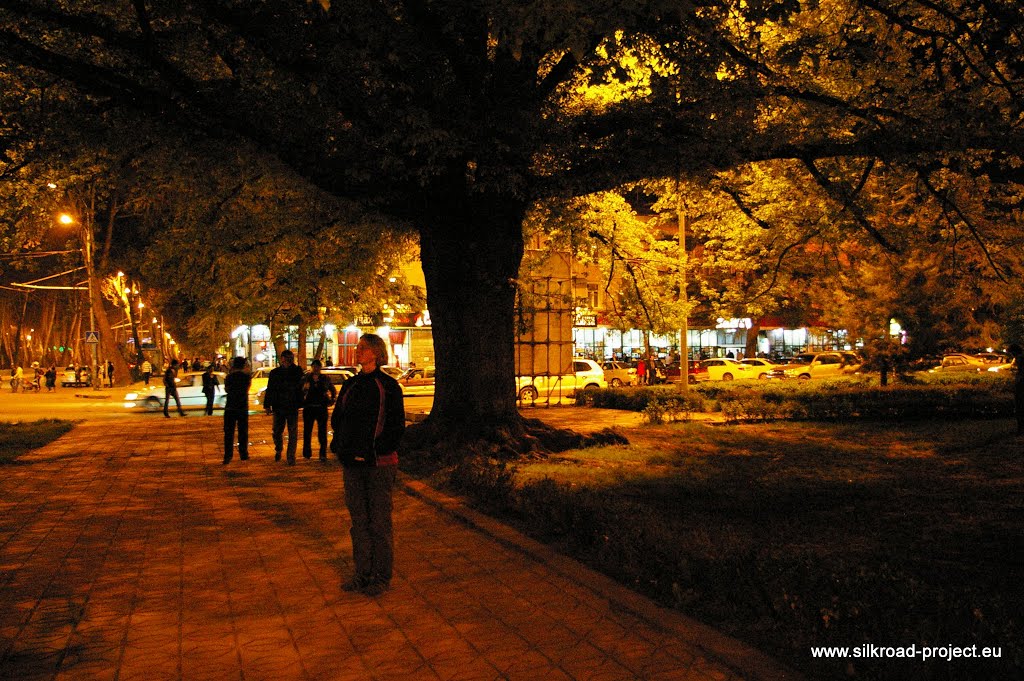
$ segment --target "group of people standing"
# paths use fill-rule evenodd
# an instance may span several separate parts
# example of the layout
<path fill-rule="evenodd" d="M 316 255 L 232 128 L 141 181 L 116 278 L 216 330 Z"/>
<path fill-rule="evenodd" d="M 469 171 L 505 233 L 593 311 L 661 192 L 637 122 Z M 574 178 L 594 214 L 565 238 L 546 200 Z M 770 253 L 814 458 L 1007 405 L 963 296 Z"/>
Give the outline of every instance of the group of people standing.
<path fill-rule="evenodd" d="M 387 345 L 382 338 L 374 334 L 364 334 L 356 345 L 356 359 L 361 371 L 349 379 L 337 390 L 321 372 L 321 361 L 314 360 L 308 373 L 295 365 L 294 355 L 289 349 L 281 353 L 279 366 L 270 372 L 263 404 L 265 412 L 272 416 L 272 437 L 275 449 L 275 462 L 285 458 L 288 465 L 294 465 L 296 460 L 299 409 L 303 416 L 303 458 L 312 459 L 312 429 L 316 426 L 320 461 L 327 461 L 327 425 L 329 408 L 334 405 L 330 418 L 334 435 L 329 447 L 342 463 L 346 504 L 350 514 L 355 572 L 342 588 L 374 596 L 389 589 L 393 569 L 392 492 L 397 474 L 398 446 L 405 428 L 405 414 L 402 390 L 395 379 L 380 370 L 388 361 Z M 232 462 L 236 430 L 239 459 L 248 460 L 248 396 L 251 380 L 244 357 L 235 357 L 224 382 L 227 399 L 224 411 L 224 465 Z M 284 442 L 285 428 L 288 432 L 287 449 Z"/>

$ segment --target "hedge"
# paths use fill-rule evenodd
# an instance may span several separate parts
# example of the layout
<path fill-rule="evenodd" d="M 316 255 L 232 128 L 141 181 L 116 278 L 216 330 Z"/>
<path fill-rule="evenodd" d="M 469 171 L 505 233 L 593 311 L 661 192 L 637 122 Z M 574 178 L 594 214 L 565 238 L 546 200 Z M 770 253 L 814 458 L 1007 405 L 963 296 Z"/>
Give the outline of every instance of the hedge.
<path fill-rule="evenodd" d="M 695 386 L 685 394 L 673 386 L 592 390 L 578 396 L 577 403 L 590 406 L 643 412 L 652 423 L 688 419 L 693 411 L 719 411 L 729 420 L 831 420 L 870 419 L 896 420 L 996 418 L 1013 416 L 1012 382 L 1005 377 L 993 377 L 987 380 L 963 382 L 899 383 L 883 387 L 865 379 L 849 379 L 830 381 L 804 381 L 780 383 L 714 383 Z"/>

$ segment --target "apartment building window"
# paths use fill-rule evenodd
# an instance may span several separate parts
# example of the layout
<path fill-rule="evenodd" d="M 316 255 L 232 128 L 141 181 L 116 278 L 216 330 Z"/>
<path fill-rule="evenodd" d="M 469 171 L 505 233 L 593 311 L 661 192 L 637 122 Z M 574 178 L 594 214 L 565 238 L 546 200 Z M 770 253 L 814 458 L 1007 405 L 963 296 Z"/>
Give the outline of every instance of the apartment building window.
<path fill-rule="evenodd" d="M 588 283 L 587 286 L 587 305 L 592 309 L 599 309 L 599 288 L 598 284 Z"/>

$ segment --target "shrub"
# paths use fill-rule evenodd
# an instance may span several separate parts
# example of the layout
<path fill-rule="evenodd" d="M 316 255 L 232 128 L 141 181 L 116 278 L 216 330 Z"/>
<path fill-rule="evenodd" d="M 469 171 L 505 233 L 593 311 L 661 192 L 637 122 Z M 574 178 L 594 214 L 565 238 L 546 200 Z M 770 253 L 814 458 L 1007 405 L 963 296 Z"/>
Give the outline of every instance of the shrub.
<path fill-rule="evenodd" d="M 672 394 L 656 395 L 650 398 L 646 406 L 643 410 L 643 415 L 649 424 L 659 424 L 667 422 L 684 421 L 689 420 L 693 412 L 704 410 L 704 398 L 699 393 L 691 392 L 683 394 Z"/>

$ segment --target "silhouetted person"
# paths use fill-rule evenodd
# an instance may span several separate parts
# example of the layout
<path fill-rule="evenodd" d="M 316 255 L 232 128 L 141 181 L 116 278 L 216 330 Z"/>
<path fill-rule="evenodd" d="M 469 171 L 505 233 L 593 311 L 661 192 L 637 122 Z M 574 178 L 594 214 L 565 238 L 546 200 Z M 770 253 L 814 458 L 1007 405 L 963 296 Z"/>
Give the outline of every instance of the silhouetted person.
<path fill-rule="evenodd" d="M 163 410 L 164 416 L 169 418 L 169 401 L 173 397 L 177 407 L 178 412 L 180 416 L 185 416 L 178 393 L 176 380 L 179 364 L 178 360 L 174 359 L 167 368 L 164 373 L 163 379 L 165 391 L 165 397 Z"/>
<path fill-rule="evenodd" d="M 211 363 L 204 371 L 202 375 L 202 391 L 206 399 L 205 414 L 209 416 L 213 414 L 214 400 L 216 395 L 217 389 L 220 385 L 219 380 L 213 372 L 213 366 Z"/>
<path fill-rule="evenodd" d="M 248 449 L 248 394 L 251 383 L 251 376 L 246 370 L 246 361 L 244 357 L 234 357 L 231 363 L 230 373 L 225 377 L 224 386 L 226 397 L 224 413 L 224 465 L 232 460 L 234 436 L 237 427 L 239 456 L 240 460 L 247 460 L 249 456 Z"/>
<path fill-rule="evenodd" d="M 298 435 L 298 412 L 301 402 L 301 384 L 304 372 L 294 364 L 294 354 L 288 349 L 281 354 L 281 365 L 270 372 L 264 399 L 264 409 L 273 415 L 272 434 L 275 447 L 275 461 L 280 461 L 283 448 L 283 431 L 287 424 L 289 439 L 287 453 L 288 465 L 294 465 Z"/>
<path fill-rule="evenodd" d="M 306 374 L 302 381 L 303 411 L 303 458 L 310 459 L 312 455 L 311 439 L 313 426 L 317 425 L 317 435 L 319 447 L 319 459 L 325 462 L 328 442 L 327 431 L 328 409 L 333 404 L 336 394 L 336 390 L 328 378 L 321 373 L 321 361 L 313 360 L 310 372 Z"/>

